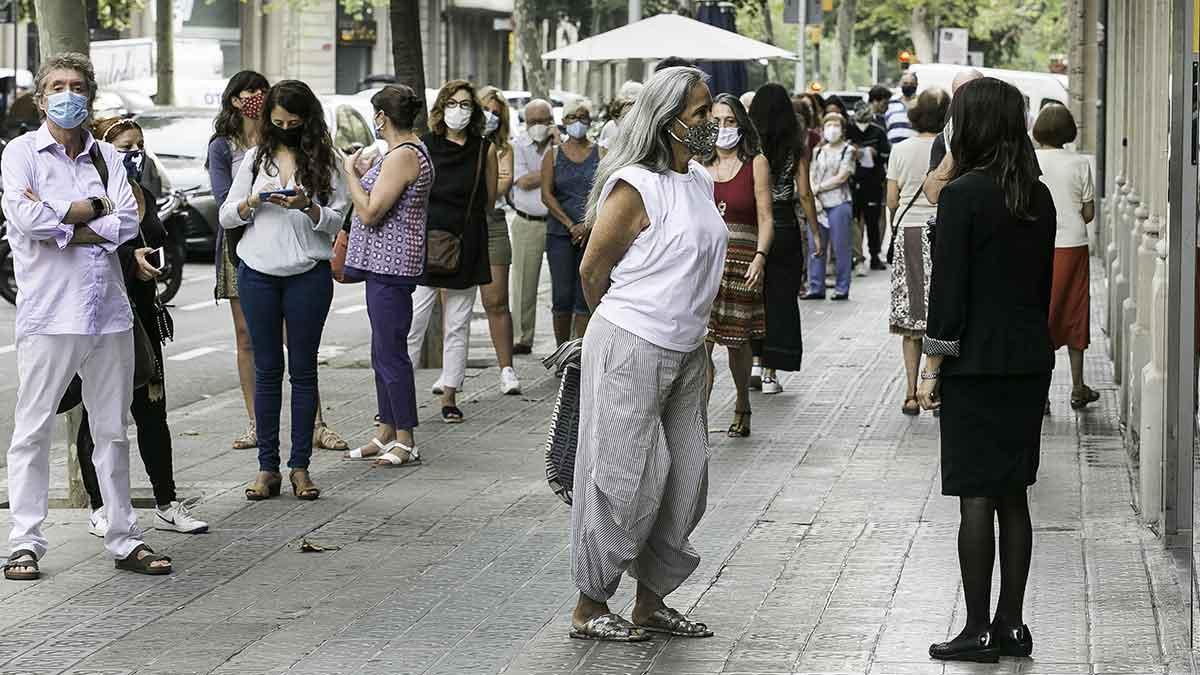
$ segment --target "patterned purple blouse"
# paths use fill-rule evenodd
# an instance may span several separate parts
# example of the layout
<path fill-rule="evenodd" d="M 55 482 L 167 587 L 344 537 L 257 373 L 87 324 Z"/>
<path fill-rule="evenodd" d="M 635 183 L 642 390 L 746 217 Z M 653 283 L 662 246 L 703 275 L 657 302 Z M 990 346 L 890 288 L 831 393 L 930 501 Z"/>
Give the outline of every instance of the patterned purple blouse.
<path fill-rule="evenodd" d="M 353 216 L 347 251 L 346 266 L 360 271 L 392 276 L 419 277 L 424 273 L 427 208 L 435 170 L 422 143 L 403 144 L 417 149 L 420 170 L 417 179 L 407 187 L 396 202 L 374 228 L 365 226 L 357 214 Z M 384 162 L 381 158 L 361 179 L 361 186 L 370 194 L 378 178 Z"/>

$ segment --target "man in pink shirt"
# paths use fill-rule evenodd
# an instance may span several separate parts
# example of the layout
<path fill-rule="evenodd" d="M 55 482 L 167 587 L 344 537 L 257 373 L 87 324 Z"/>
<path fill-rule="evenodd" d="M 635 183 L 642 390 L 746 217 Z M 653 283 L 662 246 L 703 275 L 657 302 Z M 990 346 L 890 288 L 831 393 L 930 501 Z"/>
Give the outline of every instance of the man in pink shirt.
<path fill-rule="evenodd" d="M 97 477 L 111 523 L 104 541 L 118 568 L 149 574 L 170 573 L 170 559 L 156 554 L 143 543 L 129 497 L 127 418 L 133 391 L 134 354 L 132 313 L 116 251 L 120 244 L 135 237 L 139 229 L 138 209 L 120 156 L 112 146 L 95 140 L 86 129 L 96 91 L 95 73 L 86 55 L 67 52 L 44 61 L 37 76 L 35 98 L 45 121 L 39 129 L 15 139 L 5 150 L 0 168 L 4 190 L 2 199 L 18 288 L 15 329 L 18 384 L 13 436 L 8 452 L 8 485 L 12 526 L 9 539 L 12 551 L 3 573 L 10 580 L 34 580 L 40 575 L 38 564 L 48 548 L 41 526 L 47 514 L 51 434 L 59 402 L 76 372 L 82 377 L 82 399 L 89 412 Z"/>

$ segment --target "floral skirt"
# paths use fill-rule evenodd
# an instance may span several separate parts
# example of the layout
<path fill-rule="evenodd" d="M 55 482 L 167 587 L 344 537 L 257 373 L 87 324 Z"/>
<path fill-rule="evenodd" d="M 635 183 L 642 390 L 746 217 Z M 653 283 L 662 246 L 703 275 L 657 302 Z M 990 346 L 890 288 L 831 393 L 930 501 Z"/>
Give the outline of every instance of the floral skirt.
<path fill-rule="evenodd" d="M 926 232 L 926 226 L 900 228 L 891 277 L 891 294 L 890 329 L 892 333 L 912 337 L 923 337 L 925 333 L 930 279 L 932 265 L 930 244 Z"/>
<path fill-rule="evenodd" d="M 711 310 L 709 325 L 709 340 L 728 346 L 740 346 L 752 340 L 761 340 L 766 334 L 766 320 L 762 292 L 751 290 L 747 284 L 745 276 L 757 252 L 757 225 L 730 224 L 728 245 L 724 269 L 718 293 Z"/>

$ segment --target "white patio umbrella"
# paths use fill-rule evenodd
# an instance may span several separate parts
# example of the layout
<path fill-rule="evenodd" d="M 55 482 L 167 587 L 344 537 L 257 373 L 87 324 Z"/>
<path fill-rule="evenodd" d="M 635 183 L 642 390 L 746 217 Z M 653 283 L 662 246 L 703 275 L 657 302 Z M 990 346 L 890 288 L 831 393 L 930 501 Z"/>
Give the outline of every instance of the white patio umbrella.
<path fill-rule="evenodd" d="M 660 14 L 580 41 L 543 54 L 543 60 L 594 61 L 612 61 L 630 59 L 657 60 L 673 56 L 695 61 L 748 61 L 764 59 L 796 59 L 793 53 L 690 18 L 674 14 Z"/>

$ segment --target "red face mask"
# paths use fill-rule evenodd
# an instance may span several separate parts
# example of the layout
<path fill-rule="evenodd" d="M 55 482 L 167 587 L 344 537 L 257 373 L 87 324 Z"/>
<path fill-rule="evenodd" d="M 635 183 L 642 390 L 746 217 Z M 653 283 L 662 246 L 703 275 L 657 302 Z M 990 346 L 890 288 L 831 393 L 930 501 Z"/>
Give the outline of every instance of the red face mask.
<path fill-rule="evenodd" d="M 242 103 L 241 114 L 245 117 L 251 119 L 258 119 L 262 113 L 265 97 L 264 93 L 253 94 L 250 98 L 243 99 Z"/>

